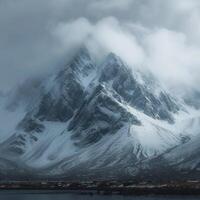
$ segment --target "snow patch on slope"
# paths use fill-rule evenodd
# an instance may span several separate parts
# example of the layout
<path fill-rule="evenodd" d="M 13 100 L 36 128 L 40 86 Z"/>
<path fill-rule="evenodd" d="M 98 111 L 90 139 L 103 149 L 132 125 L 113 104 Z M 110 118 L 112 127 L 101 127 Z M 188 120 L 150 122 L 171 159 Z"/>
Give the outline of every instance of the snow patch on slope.
<path fill-rule="evenodd" d="M 46 122 L 44 123 L 45 127 L 45 131 L 38 137 L 38 141 L 33 145 L 26 149 L 26 153 L 20 158 L 24 161 L 30 166 L 34 168 L 37 168 L 48 167 L 48 165 L 51 165 L 58 162 L 64 158 L 65 157 L 70 155 L 74 153 L 75 149 L 76 150 L 70 137 L 70 133 L 66 131 L 68 124 L 69 123 L 51 122 Z"/>

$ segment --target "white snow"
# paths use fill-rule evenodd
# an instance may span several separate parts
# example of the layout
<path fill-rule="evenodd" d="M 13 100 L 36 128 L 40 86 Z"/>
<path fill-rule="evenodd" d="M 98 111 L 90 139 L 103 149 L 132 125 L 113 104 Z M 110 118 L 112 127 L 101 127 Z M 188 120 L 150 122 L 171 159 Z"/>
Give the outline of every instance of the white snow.
<path fill-rule="evenodd" d="M 29 145 L 26 150 L 26 153 L 22 156 L 22 160 L 23 160 L 30 166 L 36 168 L 46 167 L 60 161 L 61 160 L 65 157 L 71 155 L 75 152 L 76 149 L 70 137 L 72 137 L 71 136 L 70 132 L 67 132 L 67 129 L 68 123 L 52 122 L 46 122 L 44 123 L 45 127 L 45 131 L 43 133 L 39 133 L 39 135 L 37 135 L 38 141 L 33 144 L 34 145 Z"/>

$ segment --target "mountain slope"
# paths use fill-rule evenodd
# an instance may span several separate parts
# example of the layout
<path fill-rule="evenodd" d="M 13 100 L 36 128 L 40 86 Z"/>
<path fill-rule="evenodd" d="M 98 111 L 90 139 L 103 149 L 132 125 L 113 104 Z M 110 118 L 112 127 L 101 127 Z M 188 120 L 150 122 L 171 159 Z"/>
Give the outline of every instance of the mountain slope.
<path fill-rule="evenodd" d="M 37 81 L 32 88 L 31 98 L 26 97 L 26 92 L 21 95 L 21 91 L 27 91 L 27 84 L 21 86 L 7 103 L 7 109 L 4 109 L 2 102 L 2 120 L 5 112 L 16 119 L 10 130 L 7 125 L 0 134 L 7 137 L 1 137 L 0 144 L 0 157 L 2 161 L 16 163 L 16 169 L 20 168 L 26 169 L 24 173 L 30 172 L 36 176 L 63 177 L 76 179 L 96 178 L 100 177 L 107 179 L 131 177 L 135 176 L 139 173 L 141 163 L 145 163 L 144 166 L 152 166 L 147 170 L 153 170 L 153 165 L 146 164 L 164 155 L 163 160 L 169 160 L 169 165 L 173 161 L 167 158 L 168 153 L 178 150 L 183 145 L 190 145 L 188 133 L 185 135 L 181 133 L 176 120 L 179 115 L 186 111 L 177 99 L 173 97 L 161 87 L 159 83 L 153 75 L 141 72 L 130 67 L 125 63 L 116 55 L 112 53 L 108 55 L 103 63 L 99 67 L 95 64 L 86 48 L 81 48 L 79 52 L 74 57 L 65 67 L 43 79 Z M 14 113 L 19 113 L 20 109 L 24 110 L 18 119 Z M 14 101 L 14 110 L 8 109 L 12 107 Z M 1 125 L 0 131 L 4 125 Z"/>

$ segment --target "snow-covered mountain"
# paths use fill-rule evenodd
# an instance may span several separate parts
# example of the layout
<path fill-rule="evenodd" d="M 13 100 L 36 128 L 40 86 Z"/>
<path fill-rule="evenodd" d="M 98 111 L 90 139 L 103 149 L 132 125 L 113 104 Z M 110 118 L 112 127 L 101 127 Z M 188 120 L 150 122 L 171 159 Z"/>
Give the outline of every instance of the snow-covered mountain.
<path fill-rule="evenodd" d="M 134 69 L 121 60 L 117 55 L 110 53 L 101 65 L 97 65 L 90 55 L 87 49 L 83 47 L 66 66 L 46 77 L 46 79 L 28 80 L 9 95 L 0 97 L 0 160 L 1 176 L 9 175 L 22 177 L 28 174 L 37 177 L 58 177 L 76 179 L 115 179 L 136 177 L 143 170 L 152 171 L 160 165 L 167 162 L 170 171 L 176 166 L 177 171 L 183 167 L 189 170 L 198 168 L 199 162 L 198 149 L 200 145 L 198 141 L 199 136 L 200 113 L 191 108 L 176 97 L 172 97 L 160 84 L 152 74 Z"/>

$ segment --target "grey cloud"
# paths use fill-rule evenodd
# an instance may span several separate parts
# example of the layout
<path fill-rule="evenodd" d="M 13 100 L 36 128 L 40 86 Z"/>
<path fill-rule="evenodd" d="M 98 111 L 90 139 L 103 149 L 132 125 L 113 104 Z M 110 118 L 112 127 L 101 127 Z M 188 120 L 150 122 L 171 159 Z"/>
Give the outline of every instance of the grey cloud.
<path fill-rule="evenodd" d="M 188 84 L 192 87 L 199 83 L 199 79 L 198 75 L 200 62 L 198 56 L 200 45 L 200 28 L 198 24 L 200 19 L 200 0 L 170 0 L 166 1 L 160 0 L 67 0 L 0 0 L 0 90 L 7 90 L 30 76 L 49 70 L 56 66 L 62 65 L 68 58 L 73 49 L 84 41 L 93 51 L 96 57 L 102 47 L 106 51 L 114 51 L 119 54 L 128 62 L 133 65 L 141 66 L 146 65 L 162 79 L 165 83 L 169 77 L 172 70 L 177 73 L 177 77 L 173 77 L 173 85 L 169 86 Z"/>

